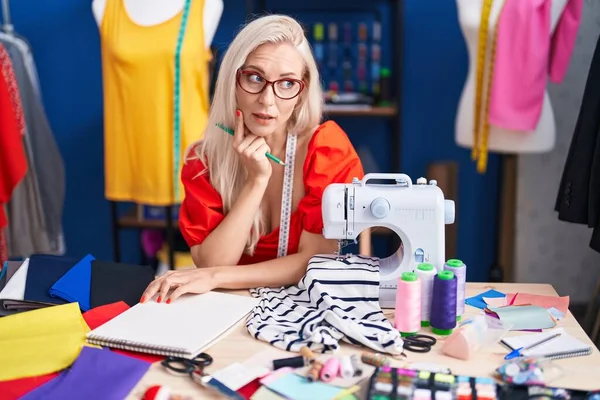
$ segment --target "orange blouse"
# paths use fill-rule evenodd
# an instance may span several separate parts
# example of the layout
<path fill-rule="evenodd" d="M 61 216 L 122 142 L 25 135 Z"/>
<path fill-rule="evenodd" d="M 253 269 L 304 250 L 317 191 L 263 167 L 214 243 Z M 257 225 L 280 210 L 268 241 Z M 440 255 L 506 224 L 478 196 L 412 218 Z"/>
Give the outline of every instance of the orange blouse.
<path fill-rule="evenodd" d="M 345 132 L 334 121 L 328 121 L 319 126 L 309 142 L 307 155 L 303 167 L 303 178 L 305 195 L 291 215 L 288 248 L 288 254 L 293 254 L 297 252 L 302 231 L 304 230 L 321 235 L 323 227 L 321 203 L 324 190 L 330 183 L 350 183 L 354 177 L 361 179 L 364 175 L 363 167 L 358 155 Z M 201 243 L 224 218 L 222 202 L 219 194 L 211 185 L 208 173 L 198 175 L 204 168 L 204 164 L 198 159 L 186 162 L 182 170 L 182 180 L 185 191 L 185 197 L 180 209 L 179 224 L 182 235 L 190 247 Z M 238 264 L 250 264 L 277 258 L 279 227 L 260 238 L 253 256 L 244 253 Z"/>

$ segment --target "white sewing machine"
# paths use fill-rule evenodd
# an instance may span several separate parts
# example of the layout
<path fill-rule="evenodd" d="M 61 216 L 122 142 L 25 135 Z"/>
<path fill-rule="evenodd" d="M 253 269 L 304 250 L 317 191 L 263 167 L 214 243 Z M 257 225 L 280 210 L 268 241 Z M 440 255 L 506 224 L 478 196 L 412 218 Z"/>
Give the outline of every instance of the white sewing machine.
<path fill-rule="evenodd" d="M 387 227 L 396 233 L 402 241 L 404 252 L 401 262 L 396 253 L 380 261 L 380 304 L 382 308 L 395 308 L 395 298 L 398 279 L 403 272 L 414 270 L 419 263 L 428 262 L 441 271 L 445 262 L 445 224 L 453 224 L 455 219 L 454 201 L 444 199 L 444 194 L 435 181 L 428 181 L 420 177 L 414 185 L 407 174 L 389 174 L 373 173 L 364 175 L 363 180 L 354 179 L 350 184 L 335 183 L 328 186 L 323 193 L 322 206 L 324 227 L 323 234 L 327 239 L 337 239 L 339 243 L 339 255 L 343 257 L 340 249 L 349 241 L 354 241 L 364 229 L 375 227 Z M 390 180 L 396 183 L 388 184 L 366 184 L 371 179 Z"/>

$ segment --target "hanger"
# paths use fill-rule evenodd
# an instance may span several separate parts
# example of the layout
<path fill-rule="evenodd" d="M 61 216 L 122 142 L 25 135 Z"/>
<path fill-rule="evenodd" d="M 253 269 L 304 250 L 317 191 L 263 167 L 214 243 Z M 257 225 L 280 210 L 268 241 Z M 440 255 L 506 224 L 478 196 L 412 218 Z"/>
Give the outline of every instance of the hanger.
<path fill-rule="evenodd" d="M 3 25 L 3 28 L 5 32 L 9 34 L 13 34 L 14 30 L 14 28 L 11 22 L 10 7 L 9 0 L 2 0 Z"/>

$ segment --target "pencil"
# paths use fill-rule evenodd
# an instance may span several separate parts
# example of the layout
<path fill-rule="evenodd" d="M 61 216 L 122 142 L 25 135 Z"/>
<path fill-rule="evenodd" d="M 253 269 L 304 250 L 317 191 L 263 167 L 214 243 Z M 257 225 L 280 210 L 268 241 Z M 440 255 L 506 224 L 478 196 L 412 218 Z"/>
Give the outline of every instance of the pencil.
<path fill-rule="evenodd" d="M 234 130 L 223 125 L 224 124 L 217 123 L 216 126 L 233 136 L 234 134 Z M 271 154 L 272 153 L 266 152 L 266 156 L 275 162 L 281 165 L 285 165 L 285 163 L 278 158 Z"/>

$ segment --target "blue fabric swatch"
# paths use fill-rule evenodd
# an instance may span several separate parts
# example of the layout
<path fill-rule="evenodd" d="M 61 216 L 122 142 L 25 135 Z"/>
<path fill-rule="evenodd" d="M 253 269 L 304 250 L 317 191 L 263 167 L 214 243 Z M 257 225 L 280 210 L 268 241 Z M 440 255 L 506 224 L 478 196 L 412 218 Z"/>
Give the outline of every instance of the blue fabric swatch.
<path fill-rule="evenodd" d="M 487 308 L 487 305 L 483 299 L 484 298 L 499 298 L 504 297 L 507 295 L 493 289 L 492 289 L 485 292 L 475 296 L 465 299 L 465 303 L 476 308 L 483 309 Z"/>
<path fill-rule="evenodd" d="M 88 254 L 75 264 L 71 269 L 52 285 L 49 292 L 51 296 L 63 299 L 69 302 L 78 302 L 81 310 L 85 312 L 90 309 L 90 294 L 91 272 L 91 263 L 96 259 L 92 255 Z"/>
<path fill-rule="evenodd" d="M 55 304 L 65 304 L 69 302 L 63 299 L 50 296 L 49 291 L 53 284 L 57 281 L 73 267 L 77 263 L 77 259 L 60 256 L 35 254 L 29 258 L 29 265 L 27 273 L 24 295 L 24 300 L 41 302 Z"/>

